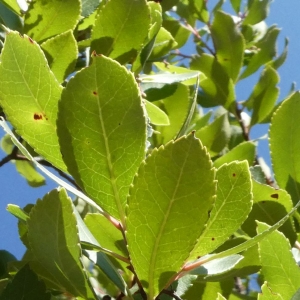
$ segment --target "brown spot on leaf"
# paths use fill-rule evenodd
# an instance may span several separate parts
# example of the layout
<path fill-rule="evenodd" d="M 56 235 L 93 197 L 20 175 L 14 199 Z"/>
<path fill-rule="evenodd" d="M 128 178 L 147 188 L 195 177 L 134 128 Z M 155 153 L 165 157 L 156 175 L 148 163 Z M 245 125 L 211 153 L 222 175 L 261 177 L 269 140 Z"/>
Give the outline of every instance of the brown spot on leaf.
<path fill-rule="evenodd" d="M 232 176 L 235 177 L 236 177 L 236 173 L 233 173 Z"/>
<path fill-rule="evenodd" d="M 34 113 L 34 120 L 42 120 L 43 119 L 43 115 L 39 113 Z"/>
<path fill-rule="evenodd" d="M 30 43 L 34 44 L 33 40 L 29 37 L 27 38 L 29 39 Z"/>
<path fill-rule="evenodd" d="M 213 241 L 216 239 L 213 237 L 210 239 Z"/>
<path fill-rule="evenodd" d="M 272 194 L 271 193 L 271 198 L 278 199 L 279 197 L 280 196 L 276 193 Z"/>
<path fill-rule="evenodd" d="M 95 91 L 93 91 L 94 96 L 95 95 L 97 95 L 99 94 Z"/>

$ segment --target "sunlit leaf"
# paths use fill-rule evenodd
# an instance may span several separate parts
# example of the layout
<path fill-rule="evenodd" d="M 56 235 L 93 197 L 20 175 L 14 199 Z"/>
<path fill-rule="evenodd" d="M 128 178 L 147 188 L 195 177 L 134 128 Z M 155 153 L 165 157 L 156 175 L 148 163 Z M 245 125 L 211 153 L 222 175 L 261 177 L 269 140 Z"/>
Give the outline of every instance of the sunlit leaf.
<path fill-rule="evenodd" d="M 262 270 L 261 271 L 264 277 L 273 293 L 279 293 L 283 299 L 291 299 L 300 287 L 300 271 L 298 266 L 291 253 L 289 243 L 283 234 L 277 231 L 276 230 L 259 243 L 260 254 L 262 266 Z M 258 234 L 271 227 L 266 224 L 258 222 Z"/>
<path fill-rule="evenodd" d="M 167 114 L 157 106 L 146 100 L 145 101 L 145 107 L 147 111 L 148 116 L 150 120 L 150 123 L 156 125 L 170 125 L 170 122 Z"/>
<path fill-rule="evenodd" d="M 269 286 L 267 281 L 265 281 L 261 288 L 261 293 L 258 294 L 258 300 L 284 300 L 280 294 L 278 293 L 273 292 L 271 288 Z"/>
<path fill-rule="evenodd" d="M 264 20 L 268 16 L 269 12 L 269 6 L 271 2 L 270 0 L 251 0 L 253 1 L 248 1 L 248 9 L 246 17 L 243 22 L 243 24 L 249 24 L 253 25 L 258 23 Z M 249 4 L 250 2 L 250 6 Z"/>
<path fill-rule="evenodd" d="M 214 174 L 209 157 L 199 141 L 192 134 L 154 150 L 141 166 L 135 178 L 128 202 L 127 231 L 127 239 L 131 260 L 138 277 L 145 287 L 150 299 L 154 298 L 180 270 L 201 233 L 208 218 L 208 212 L 212 207 L 215 190 Z"/>
<path fill-rule="evenodd" d="M 28 11 L 25 15 L 24 33 L 25 33 L 38 42 L 42 42 L 49 38 L 67 31 L 74 29 L 80 17 L 80 11 L 81 9 L 79 0 L 48 0 L 44 1 L 31 1 L 29 7 Z"/>
<path fill-rule="evenodd" d="M 1 55 L 0 76 L 0 103 L 4 110 L 7 117 L 16 129 L 17 133 L 29 143 L 37 152 L 54 165 L 60 169 L 67 170 L 63 162 L 59 148 L 57 134 L 56 135 L 57 103 L 61 96 L 62 88 L 48 67 L 46 59 L 42 51 L 36 43 L 26 36 L 21 36 L 16 32 L 10 32 L 6 37 L 3 50 Z"/>

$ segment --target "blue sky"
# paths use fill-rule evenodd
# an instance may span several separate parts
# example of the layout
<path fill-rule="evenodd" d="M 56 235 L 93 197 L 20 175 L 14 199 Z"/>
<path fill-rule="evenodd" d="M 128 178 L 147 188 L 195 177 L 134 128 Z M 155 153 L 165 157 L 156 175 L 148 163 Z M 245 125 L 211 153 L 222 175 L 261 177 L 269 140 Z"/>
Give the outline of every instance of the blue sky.
<path fill-rule="evenodd" d="M 9 251 L 19 259 L 22 257 L 25 249 L 18 237 L 17 224 L 17 220 L 6 211 L 7 204 L 12 203 L 22 207 L 28 203 L 35 203 L 38 198 L 42 198 L 44 194 L 57 186 L 57 185 L 47 178 L 47 185 L 43 187 L 34 189 L 29 187 L 26 182 L 16 171 L 13 165 L 9 163 L 0 168 L 1 191 L 0 198 L 0 248 Z M 299 15 L 300 11 L 300 4 L 299 0 L 275 0 L 271 5 L 270 15 L 267 20 L 268 25 L 276 24 L 282 29 L 278 41 L 278 51 L 282 51 L 285 37 L 289 37 L 289 53 L 286 63 L 279 69 L 279 73 L 281 80 L 279 84 L 280 90 L 280 99 L 284 98 L 290 89 L 292 82 L 300 83 L 300 73 L 299 69 L 300 63 L 300 41 L 299 37 L 300 25 Z M 255 82 L 256 78 L 251 78 L 237 90 L 237 99 L 242 100 L 247 99 Z M 259 155 L 263 156 L 270 164 L 267 141 L 260 143 L 259 150 Z M 252 138 L 255 138 L 267 132 L 267 126 L 261 126 L 253 131 Z M 5 156 L 4 152 L 0 152 L 0 159 Z M 208 0 L 209 5 L 217 1 Z M 229 7 L 229 0 L 227 0 L 225 7 Z M 0 132 L 1 137 L 3 132 Z"/>

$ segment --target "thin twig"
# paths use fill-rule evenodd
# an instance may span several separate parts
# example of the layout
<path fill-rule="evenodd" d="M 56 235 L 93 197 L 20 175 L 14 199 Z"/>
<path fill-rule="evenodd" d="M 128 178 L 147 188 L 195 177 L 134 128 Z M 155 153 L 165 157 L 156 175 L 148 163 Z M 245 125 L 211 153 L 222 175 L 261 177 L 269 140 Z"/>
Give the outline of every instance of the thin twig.
<path fill-rule="evenodd" d="M 170 291 L 165 289 L 159 294 L 162 295 L 160 294 L 165 294 L 170 296 L 174 298 L 172 299 L 178 300 L 182 300 L 181 298 L 172 291 Z M 155 299 L 159 299 L 159 295 L 158 297 Z"/>

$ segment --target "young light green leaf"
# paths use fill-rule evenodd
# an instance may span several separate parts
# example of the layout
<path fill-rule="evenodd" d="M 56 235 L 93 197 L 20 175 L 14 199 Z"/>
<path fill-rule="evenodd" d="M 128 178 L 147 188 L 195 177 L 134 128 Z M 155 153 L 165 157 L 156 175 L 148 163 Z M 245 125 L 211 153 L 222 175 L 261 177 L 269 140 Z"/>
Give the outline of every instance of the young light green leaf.
<path fill-rule="evenodd" d="M 210 124 L 200 129 L 196 132 L 196 136 L 200 139 L 204 146 L 206 146 L 211 156 L 215 156 L 219 154 L 224 148 L 228 144 L 230 137 L 230 126 L 227 114 L 225 113 L 216 119 Z"/>
<path fill-rule="evenodd" d="M 244 161 L 242 162 L 233 162 L 227 165 L 226 164 L 219 168 L 216 175 L 217 182 L 217 194 L 215 203 L 210 213 L 210 217 L 205 228 L 190 255 L 189 260 L 193 260 L 200 256 L 203 256 L 210 253 L 225 242 L 241 225 L 244 222 L 251 210 L 252 204 L 252 191 L 251 176 L 248 167 L 248 163 Z"/>
<path fill-rule="evenodd" d="M 297 137 L 300 131 L 300 122 L 297 120 L 300 113 L 300 92 L 295 92 L 293 95 L 284 101 L 273 115 L 270 130 L 270 145 L 273 168 L 276 181 L 280 188 L 285 189 L 291 196 L 294 203 L 296 203 L 300 197 L 300 141 Z"/>
<path fill-rule="evenodd" d="M 189 4 L 189 9 L 190 9 L 189 13 L 192 14 L 196 14 L 200 21 L 204 23 L 208 23 L 209 21 L 209 13 L 207 9 L 206 1 L 204 0 L 190 0 L 188 4 Z"/>
<path fill-rule="evenodd" d="M 243 259 L 242 255 L 235 254 L 227 257 L 222 258 L 207 262 L 199 267 L 192 270 L 187 274 L 189 274 L 196 275 L 204 277 L 206 276 L 207 277 L 215 275 L 219 275 L 223 273 L 227 272 L 232 269 Z"/>
<path fill-rule="evenodd" d="M 284 217 L 293 207 L 293 203 L 289 194 L 285 190 L 275 189 L 267 185 L 258 183 L 253 179 L 253 207 L 247 219 L 243 225 L 242 228 L 247 234 L 254 237 L 256 233 L 255 228 L 256 220 L 261 222 L 265 222 L 270 225 L 274 225 L 277 221 Z M 292 243 L 294 243 L 297 237 L 292 219 L 285 222 L 280 229 L 290 241 Z"/>
<path fill-rule="evenodd" d="M 252 113 L 250 126 L 252 126 L 263 121 L 271 112 L 274 106 L 279 94 L 279 89 L 277 85 L 279 81 L 279 76 L 277 72 L 271 67 L 267 67 L 262 73 L 260 78 L 258 82 L 254 88 L 252 93 L 245 104 L 249 109 L 253 108 L 253 113 Z"/>
<path fill-rule="evenodd" d="M 39 200 L 31 211 L 27 221 L 28 229 L 28 238 L 31 250 L 38 262 L 52 275 L 63 290 L 67 291 L 75 296 L 80 296 L 86 299 L 94 299 L 94 295 L 85 274 L 80 260 L 81 252 L 79 244 L 79 238 L 76 223 L 76 219 L 73 213 L 72 202 L 64 189 L 52 190 L 49 194 L 44 196 L 43 200 Z"/>
<path fill-rule="evenodd" d="M 242 66 L 244 53 L 245 43 L 242 35 L 238 29 L 231 16 L 221 11 L 217 11 L 215 15 L 214 20 L 211 27 L 211 34 L 216 52 L 216 56 L 218 61 L 224 68 L 231 79 L 236 82 Z"/>
<path fill-rule="evenodd" d="M 77 44 L 75 39 L 71 30 L 66 32 L 49 39 L 41 45 L 42 50 L 43 50 L 48 61 L 49 66 L 59 82 L 63 82 L 67 76 L 71 74 L 75 67 L 78 54 Z"/>
<path fill-rule="evenodd" d="M 81 4 L 79 0 L 63 0 L 65 1 L 57 0 L 45 1 L 32 1 L 29 6 L 28 13 L 25 14 L 24 28 L 24 32 L 36 41 L 40 43 L 53 36 L 60 34 L 69 30 L 73 30 L 80 18 Z"/>
<path fill-rule="evenodd" d="M 248 1 L 248 10 L 245 20 L 244 18 L 243 24 L 248 24 L 253 25 L 265 20 L 269 13 L 269 6 L 271 2 L 270 0 L 251 0 L 253 1 Z"/>
<path fill-rule="evenodd" d="M 266 281 L 265 281 L 261 288 L 261 293 L 258 294 L 258 300 L 284 300 L 280 294 L 273 291 L 272 290 L 269 286 L 268 282 Z"/>
<path fill-rule="evenodd" d="M 264 37 L 260 40 L 255 45 L 258 50 L 253 56 L 250 61 L 243 73 L 241 74 L 240 79 L 243 79 L 249 76 L 255 72 L 262 66 L 267 63 L 271 61 L 276 54 L 276 43 L 277 37 L 280 31 L 276 26 L 271 26 L 268 30 Z"/>
<path fill-rule="evenodd" d="M 259 242 L 259 247 L 262 266 L 262 270 L 261 271 L 271 290 L 275 293 L 279 293 L 283 299 L 291 299 L 300 287 L 300 271 L 298 266 L 292 255 L 289 243 L 283 234 L 277 231 L 275 231 Z M 258 233 L 261 233 L 271 227 L 264 223 L 257 222 L 258 224 Z"/>
<path fill-rule="evenodd" d="M 139 166 L 145 155 L 146 141 L 146 123 L 139 91 L 133 75 L 117 62 L 103 56 L 94 56 L 92 64 L 74 76 L 68 83 L 63 93 L 59 108 L 58 125 L 58 132 L 62 152 L 70 173 L 90 197 L 107 212 L 124 223 L 124 209 L 130 184 Z"/>
<path fill-rule="evenodd" d="M 199 57 L 193 58 L 191 62 L 190 66 L 192 70 L 198 70 L 202 72 L 206 77 L 206 79 L 200 81 L 200 86 L 205 94 L 214 105 L 222 105 L 226 108 L 230 108 L 235 100 L 235 96 L 234 85 L 232 79 L 228 75 L 224 69 L 216 59 L 212 55 L 204 54 Z M 201 100 L 201 93 L 200 98 Z"/>
<path fill-rule="evenodd" d="M 237 14 L 240 12 L 241 0 L 230 0 L 230 2 L 233 8 Z"/>
<path fill-rule="evenodd" d="M 155 102 L 157 105 L 165 110 L 169 118 L 170 126 L 157 126 L 155 129 L 161 133 L 157 137 L 158 145 L 165 144 L 171 140 L 171 139 L 175 138 L 185 121 L 188 114 L 188 111 L 190 107 L 189 92 L 188 87 L 182 84 L 178 84 L 177 88 L 174 94 L 164 99 L 165 100 Z"/>
<path fill-rule="evenodd" d="M 256 147 L 255 143 L 248 141 L 239 144 L 228 152 L 221 156 L 217 159 L 214 161 L 214 165 L 217 169 L 218 168 L 223 165 L 223 164 L 232 162 L 237 160 L 238 161 L 247 160 L 250 167 L 253 163 L 255 158 Z"/>
<path fill-rule="evenodd" d="M 151 24 L 150 16 L 150 12 L 145 0 L 138 0 L 134 1 L 128 0 L 113 0 L 106 2 L 106 3 L 99 13 L 92 31 L 91 40 L 91 51 L 96 51 L 97 54 L 103 54 L 116 60 L 123 64 L 129 61 L 133 61 L 136 57 L 143 44 L 146 40 L 148 36 L 148 31 Z"/>
<path fill-rule="evenodd" d="M 6 209 L 7 209 L 8 213 L 9 212 L 20 220 L 25 221 L 29 218 L 28 214 L 18 206 L 13 204 L 8 204 Z"/>
<path fill-rule="evenodd" d="M 216 299 L 217 300 L 226 300 L 226 298 L 219 293 L 218 294 L 218 295 Z"/>
<path fill-rule="evenodd" d="M 46 59 L 42 51 L 36 43 L 26 36 L 20 36 L 18 32 L 9 32 L 6 37 L 3 50 L 1 55 L 0 76 L 0 103 L 8 119 L 16 129 L 17 133 L 23 138 L 41 155 L 47 160 L 60 169 L 65 171 L 66 167 L 62 159 L 58 143 L 56 128 L 57 111 L 58 101 L 61 96 L 62 88 L 57 81 L 52 73 L 49 69 Z"/>
<path fill-rule="evenodd" d="M 149 299 L 153 299 L 163 288 L 167 287 L 169 282 L 180 270 L 201 233 L 208 218 L 208 212 L 212 207 L 215 191 L 214 171 L 211 167 L 211 162 L 205 150 L 198 139 L 191 134 L 154 150 L 147 158 L 144 164 L 142 164 L 134 181 L 128 201 L 127 220 L 127 241 L 132 263 L 138 277 L 145 287 Z"/>
<path fill-rule="evenodd" d="M 168 115 L 156 105 L 146 100 L 144 100 L 145 106 L 147 113 L 148 116 L 150 120 L 150 123 L 156 125 L 161 125 L 163 126 L 170 125 L 170 123 Z"/>

